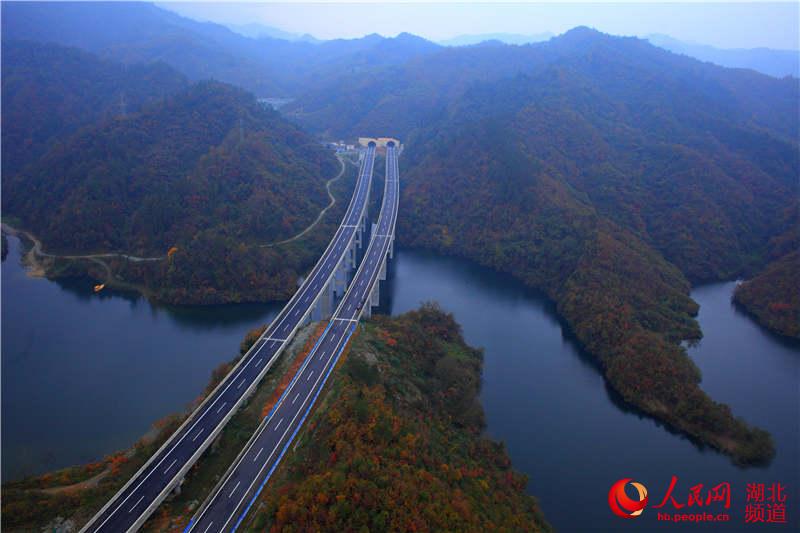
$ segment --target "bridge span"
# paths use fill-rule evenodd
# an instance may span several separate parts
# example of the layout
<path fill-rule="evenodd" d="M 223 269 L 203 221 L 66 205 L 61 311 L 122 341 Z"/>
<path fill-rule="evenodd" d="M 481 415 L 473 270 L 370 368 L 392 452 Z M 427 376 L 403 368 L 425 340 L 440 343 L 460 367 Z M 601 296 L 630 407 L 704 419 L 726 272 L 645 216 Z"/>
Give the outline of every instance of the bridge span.
<path fill-rule="evenodd" d="M 243 521 L 302 426 L 363 314 L 369 315 L 372 307 L 378 305 L 380 280 L 386 279 L 387 260 L 392 257 L 399 196 L 399 174 L 396 143 L 388 142 L 386 157 L 386 176 L 381 210 L 377 223 L 372 226 L 371 240 L 354 278 L 323 333 L 307 356 L 285 391 L 187 527 L 185 532 L 212 533 L 235 531 Z"/>
<path fill-rule="evenodd" d="M 246 398 L 250 395 L 298 330 L 315 313 L 328 316 L 333 294 L 344 292 L 349 272 L 356 266 L 357 248 L 361 246 L 374 165 L 375 143 L 370 143 L 362 153 L 359 174 L 352 198 L 342 221 L 324 253 L 294 295 L 261 336 L 222 381 L 142 467 L 100 510 L 83 528 L 83 532 L 120 532 L 137 530 L 171 492 L 180 485 L 186 473 L 213 441 Z"/>

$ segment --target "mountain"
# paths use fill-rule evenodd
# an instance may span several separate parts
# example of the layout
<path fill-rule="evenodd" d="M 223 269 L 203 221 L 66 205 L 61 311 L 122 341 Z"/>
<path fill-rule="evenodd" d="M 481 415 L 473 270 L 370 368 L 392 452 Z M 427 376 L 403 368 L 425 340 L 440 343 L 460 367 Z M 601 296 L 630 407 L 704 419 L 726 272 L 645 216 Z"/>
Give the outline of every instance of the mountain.
<path fill-rule="evenodd" d="M 751 314 L 763 325 L 774 332 L 789 337 L 800 339 L 800 273 L 800 252 L 796 250 L 791 252 L 771 263 L 761 272 L 756 276 L 738 286 L 734 294 L 734 301 Z"/>
<path fill-rule="evenodd" d="M 283 84 L 299 94 L 311 87 L 327 86 L 334 80 L 339 80 L 341 76 L 358 77 L 382 68 L 395 67 L 419 57 L 433 53 L 440 49 L 439 45 L 410 34 L 402 33 L 393 38 L 387 38 L 377 34 L 371 34 L 358 39 L 335 39 L 318 43 L 302 42 L 293 42 L 269 38 L 262 38 L 257 42 L 268 55 L 271 68 L 280 74 Z"/>
<path fill-rule="evenodd" d="M 577 28 L 551 41 L 521 46 L 510 46 L 495 42 L 475 47 L 446 47 L 416 56 L 401 64 L 369 72 L 341 72 L 337 78 L 323 79 L 300 95 L 286 110 L 300 123 L 315 130 L 329 132 L 338 137 L 390 132 L 403 137 L 426 124 L 432 124 L 452 111 L 448 109 L 470 87 L 476 83 L 506 80 L 521 74 L 532 75 L 560 62 L 570 61 L 604 47 L 603 42 L 592 42 L 593 29 Z M 785 137 L 794 139 L 796 135 L 796 118 L 790 105 L 797 92 L 797 81 L 784 80 L 774 84 L 770 78 L 751 72 L 740 72 L 701 63 L 690 58 L 667 53 L 639 39 L 627 38 L 626 42 L 640 62 L 644 51 L 654 62 L 654 70 L 668 76 L 671 69 L 678 69 L 687 80 L 696 76 L 704 85 L 718 84 L 725 93 L 726 101 L 715 106 L 723 106 L 742 120 L 748 120 L 759 126 L 767 125 Z M 782 87 L 782 91 L 773 95 L 767 93 L 770 87 Z M 774 105 L 767 99 L 772 96 L 782 99 Z M 750 110 L 753 115 L 749 117 L 744 109 Z"/>
<path fill-rule="evenodd" d="M 103 250 L 127 250 L 136 255 L 153 255 L 210 228 L 224 227 L 246 241 L 285 236 L 300 228 L 296 218 L 328 203 L 321 177 L 336 170 L 330 155 L 274 112 L 261 107 L 252 96 L 240 90 L 214 82 L 203 82 L 125 117 L 113 117 L 88 127 L 48 151 L 40 161 L 5 182 L 4 207 L 22 218 L 35 234 L 40 235 L 54 248 L 80 252 Z"/>
<path fill-rule="evenodd" d="M 509 33 L 464 34 L 437 42 L 444 46 L 466 46 L 475 45 L 489 41 L 496 41 L 501 43 L 518 45 L 527 44 L 549 40 L 555 35 L 549 32 L 534 34 L 529 35 Z"/>
<path fill-rule="evenodd" d="M 751 71 L 731 70 L 667 52 L 640 39 L 608 36 L 587 28 L 577 28 L 547 42 L 522 46 L 491 45 L 444 49 L 356 79 L 348 76 L 301 96 L 287 108 L 307 127 L 344 136 L 382 132 L 399 136 L 406 145 L 398 236 L 404 244 L 462 256 L 511 274 L 548 295 L 584 347 L 596 357 L 612 387 L 636 407 L 746 463 L 767 461 L 773 452 L 768 434 L 747 425 L 701 391 L 699 373 L 679 343 L 702 336 L 694 317 L 698 307 L 689 297 L 690 283 L 754 274 L 770 259 L 770 240 L 798 221 L 791 214 L 798 197 L 798 80 L 776 79 Z"/>
<path fill-rule="evenodd" d="M 188 82 L 180 73 L 162 63 L 126 66 L 101 59 L 80 50 L 54 45 L 2 40 L 2 82 L 3 104 L 2 127 L 2 160 L 4 175 L 18 173 L 25 165 L 35 161 L 52 145 L 81 128 L 99 120 L 137 112 L 145 105 L 186 87 Z"/>
<path fill-rule="evenodd" d="M 726 67 L 751 69 L 775 77 L 782 77 L 787 76 L 800 77 L 800 50 L 778 50 L 766 48 L 740 49 L 722 49 L 700 44 L 684 42 L 662 34 L 654 34 L 646 37 L 651 43 L 667 50 Z"/>
<path fill-rule="evenodd" d="M 16 218 L 45 244 L 46 251 L 76 254 L 119 252 L 139 256 L 163 256 L 174 246 L 167 259 L 154 262 L 112 264 L 130 282 L 141 284 L 159 300 L 194 303 L 283 298 L 294 286 L 294 281 L 313 260 L 321 242 L 306 243 L 307 251 L 299 254 L 260 246 L 292 235 L 309 225 L 328 201 L 324 182 L 338 171 L 334 156 L 245 91 L 216 82 L 202 82 L 124 116 L 107 116 L 52 145 L 41 158 L 14 175 L 3 174 L 3 212 Z"/>
<path fill-rule="evenodd" d="M 107 59 L 128 64 L 163 62 L 184 74 L 191 81 L 213 79 L 242 87 L 260 97 L 291 97 L 302 88 L 320 83 L 343 72 L 356 73 L 379 66 L 394 65 L 438 49 L 438 45 L 407 33 L 389 39 L 375 34 L 358 39 L 341 39 L 317 43 L 308 39 L 290 41 L 272 37 L 250 38 L 217 24 L 192 20 L 152 4 L 137 2 L 3 2 L 2 7 L 2 40 L 25 40 L 77 47 Z"/>
<path fill-rule="evenodd" d="M 241 25 L 231 24 L 226 26 L 238 34 L 254 39 L 258 39 L 266 37 L 276 39 L 280 39 L 290 41 L 303 41 L 313 43 L 317 43 L 321 41 L 308 34 L 298 34 L 287 32 L 278 28 L 268 26 L 258 23 L 250 23 Z"/>
<path fill-rule="evenodd" d="M 138 2 L 4 2 L 2 6 L 2 34 L 4 40 L 27 40 L 78 47 L 107 59 L 130 64 L 160 61 L 168 64 L 192 80 L 215 79 L 238 85 L 263 96 L 280 94 L 283 90 L 264 60 L 255 40 L 246 38 L 220 25 L 193 21 L 151 4 Z"/>
<path fill-rule="evenodd" d="M 233 59 L 226 73 L 246 73 L 296 97 L 281 110 L 303 127 L 338 138 L 390 134 L 404 140 L 402 206 L 398 227 L 399 242 L 468 258 L 513 275 L 552 298 L 561 317 L 602 370 L 611 387 L 637 409 L 731 455 L 739 463 L 764 463 L 775 453 L 769 435 L 738 418 L 700 389 L 701 376 L 681 344 L 702 337 L 689 291 L 692 283 L 754 276 L 776 260 L 776 243 L 797 224 L 799 79 L 778 79 L 750 70 L 725 68 L 664 50 L 642 39 L 614 37 L 581 26 L 543 43 L 510 46 L 495 41 L 467 47 L 443 47 L 407 33 L 390 39 L 377 35 L 315 44 L 268 38 L 249 39 L 220 26 L 195 22 L 140 4 L 123 4 L 119 12 L 161 19 L 161 27 L 142 42 L 129 21 L 98 7 L 93 19 L 70 16 L 35 24 L 9 22 L 5 3 L 3 25 L 31 38 L 72 40 L 77 47 L 103 46 L 106 54 L 181 62 L 151 43 L 185 39 L 175 50 L 194 54 L 209 46 Z M 173 245 L 179 250 L 158 265 L 123 264 L 124 278 L 140 280 L 163 300 L 202 303 L 283 297 L 324 242 L 280 252 L 259 246 L 268 237 L 290 234 L 309 220 L 325 199 L 322 178 L 334 172 L 331 156 L 309 147 L 311 140 L 276 114 L 261 109 L 250 96 L 218 83 L 204 82 L 123 118 L 108 116 L 47 149 L 43 157 L 4 180 L 3 211 L 15 214 L 57 249 L 160 254 Z M 88 24 L 108 26 L 88 37 Z"/>

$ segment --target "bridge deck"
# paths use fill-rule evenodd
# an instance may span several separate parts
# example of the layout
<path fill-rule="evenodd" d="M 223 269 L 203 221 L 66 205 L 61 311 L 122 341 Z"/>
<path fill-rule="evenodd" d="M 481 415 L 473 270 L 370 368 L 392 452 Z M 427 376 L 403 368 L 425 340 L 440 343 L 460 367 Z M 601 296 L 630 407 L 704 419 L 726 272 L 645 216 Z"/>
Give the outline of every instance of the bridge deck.
<path fill-rule="evenodd" d="M 181 480 L 188 470 L 211 443 L 243 401 L 252 391 L 301 325 L 332 278 L 353 243 L 367 206 L 374 162 L 375 148 L 370 146 L 365 152 L 354 193 L 343 220 L 322 256 L 302 285 L 265 332 L 234 368 L 170 438 L 131 479 L 92 519 L 81 531 L 93 532 L 100 531 L 119 532 L 137 529 Z"/>
<path fill-rule="evenodd" d="M 397 215 L 399 194 L 399 175 L 396 148 L 390 146 L 387 151 L 384 194 L 378 222 L 364 257 L 354 278 L 327 327 L 278 401 L 188 527 L 187 531 L 206 533 L 235 530 L 246 516 L 250 508 L 269 479 L 301 427 L 351 336 L 379 280 L 381 269 L 391 247 Z"/>

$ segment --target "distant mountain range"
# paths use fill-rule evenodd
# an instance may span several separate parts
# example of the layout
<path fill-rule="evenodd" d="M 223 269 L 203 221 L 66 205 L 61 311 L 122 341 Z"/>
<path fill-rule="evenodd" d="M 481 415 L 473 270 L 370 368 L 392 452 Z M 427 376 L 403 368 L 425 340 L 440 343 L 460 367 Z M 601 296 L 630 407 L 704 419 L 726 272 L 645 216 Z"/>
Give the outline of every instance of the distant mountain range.
<path fill-rule="evenodd" d="M 489 41 L 496 41 L 508 44 L 513 44 L 518 45 L 546 41 L 555 35 L 550 32 L 546 32 L 538 34 L 528 35 L 523 34 L 503 33 L 469 34 L 456 36 L 449 39 L 438 41 L 442 46 L 465 46 L 474 45 Z"/>
<path fill-rule="evenodd" d="M 3 40 L 24 39 L 79 47 L 124 65 L 164 62 L 192 81 L 209 77 L 242 86 L 260 96 L 292 96 L 282 115 L 319 136 L 393 135 L 404 140 L 402 206 L 397 238 L 403 243 L 464 257 L 511 274 L 550 297 L 560 315 L 626 402 L 745 463 L 765 462 L 775 453 L 769 435 L 744 423 L 698 387 L 700 376 L 680 342 L 701 337 L 689 291 L 692 283 L 752 276 L 797 244 L 788 230 L 797 226 L 799 80 L 721 66 L 669 51 L 640 38 L 611 36 L 582 26 L 542 42 L 513 47 L 492 39 L 478 46 L 443 46 L 404 32 L 393 39 L 376 35 L 314 43 L 265 37 L 249 38 L 216 24 L 192 21 L 147 4 L 2 4 Z M 221 84 L 192 85 L 153 105 L 145 87 L 135 93 L 143 111 L 119 121 L 119 74 L 113 74 L 109 92 L 98 100 L 102 120 L 62 140 L 17 136 L 47 149 L 46 156 L 14 176 L 3 175 L 4 207 L 75 248 L 88 251 L 97 244 L 156 251 L 183 237 L 176 269 L 162 273 L 160 289 L 172 302 L 185 298 L 187 287 L 202 286 L 195 303 L 245 298 L 251 278 L 260 296 L 287 291 L 294 279 L 287 270 L 262 271 L 277 260 L 231 244 L 257 241 L 259 227 L 289 233 L 325 199 L 320 177 L 330 175 L 332 162 L 308 149 L 312 138 L 275 114 L 263 113 L 251 97 Z M 20 75 L 25 82 L 76 58 L 66 51 L 65 56 L 22 68 Z M 3 83 L 18 87 L 20 105 L 33 105 L 40 90 L 7 77 L 5 53 Z M 44 119 L 41 105 L 30 114 L 33 130 L 58 136 L 59 128 Z M 297 167 L 307 176 L 295 189 L 279 189 Z M 285 199 L 308 198 L 307 209 L 288 213 Z M 26 118 L 24 111 L 9 115 L 4 98 L 3 121 Z M 74 79 L 67 87 L 71 98 L 83 95 Z M 75 193 L 69 198 L 48 188 L 50 183 Z M 272 208 L 263 210 L 249 200 L 263 198 Z M 99 220 L 90 236 L 77 230 Z M 287 153 L 286 164 L 276 164 L 275 153 Z M 102 200 L 121 195 L 126 201 L 114 204 Z M 221 209 L 205 209 L 210 198 Z M 67 110 L 87 109 L 85 101 Z M 83 126 L 74 116 L 69 127 Z"/>
<path fill-rule="evenodd" d="M 278 28 L 257 23 L 250 23 L 241 25 L 233 24 L 226 24 L 229 29 L 246 37 L 257 39 L 266 38 L 281 39 L 289 41 L 300 41 L 314 43 L 323 42 L 308 34 L 298 34 L 285 31 Z"/>
<path fill-rule="evenodd" d="M 407 33 L 391 38 L 373 34 L 356 39 L 317 40 L 311 36 L 295 34 L 257 23 L 228 27 L 210 22 L 195 21 L 152 4 L 133 2 L 49 3 L 27 2 L 5 2 L 0 5 L 2 12 L 2 40 L 32 40 L 82 48 L 103 58 L 128 64 L 158 61 L 168 64 L 193 81 L 212 78 L 242 87 L 261 97 L 294 97 L 311 86 L 320 86 L 342 74 L 355 74 L 375 67 L 396 65 L 440 50 L 444 43 L 448 49 L 468 45 L 498 46 L 504 43 L 538 45 L 552 37 L 550 33 L 528 35 L 504 33 L 493 33 L 459 36 L 439 44 Z M 769 50 L 717 50 L 710 47 L 688 45 L 661 37 L 651 37 L 656 44 L 693 57 L 727 66 L 751 68 L 774 76 L 797 75 L 797 53 Z"/>
<path fill-rule="evenodd" d="M 162 256 L 174 246 L 169 261 L 115 264 L 126 280 L 145 286 L 151 295 L 165 302 L 200 303 L 285 298 L 294 288 L 297 277 L 314 261 L 328 239 L 326 234 L 314 234 L 293 254 L 260 245 L 286 238 L 307 227 L 329 200 L 324 183 L 339 170 L 333 153 L 242 89 L 211 80 L 189 84 L 183 75 L 163 63 L 125 66 L 77 49 L 26 41 L 2 41 L 2 166 L 2 213 L 14 217 L 43 241 L 48 252 L 84 253 L 124 251 L 133 255 Z M 92 264 L 83 263 L 47 271 L 53 275 L 80 274 Z"/>
<path fill-rule="evenodd" d="M 697 387 L 699 378 L 679 342 L 701 336 L 689 292 L 690 283 L 753 275 L 776 255 L 775 241 L 796 223 L 799 160 L 797 134 L 800 89 L 797 78 L 776 78 L 750 70 L 729 69 L 670 52 L 643 39 L 611 36 L 581 26 L 544 42 L 511 47 L 492 40 L 480 46 L 444 47 L 400 64 L 366 72 L 342 73 L 330 83 L 310 87 L 286 108 L 286 113 L 312 131 L 331 132 L 338 137 L 388 133 L 406 141 L 398 238 L 407 245 L 465 257 L 513 275 L 547 294 L 581 342 L 598 359 L 612 387 L 641 409 L 747 463 L 766 461 L 774 451 L 767 435 L 744 424 Z"/>
<path fill-rule="evenodd" d="M 740 49 L 722 49 L 700 44 L 684 42 L 665 35 L 653 34 L 646 37 L 651 43 L 670 51 L 731 68 L 749 68 L 776 77 L 791 76 L 800 77 L 800 50 L 778 50 L 766 48 Z"/>
<path fill-rule="evenodd" d="M 265 35 L 258 38 L 247 37 L 219 24 L 195 21 L 148 3 L 136 2 L 3 2 L 0 6 L 2 10 L 2 37 L 3 41 L 30 40 L 82 48 L 103 58 L 128 64 L 162 61 L 182 73 L 191 81 L 214 79 L 243 87 L 261 97 L 293 96 L 302 88 L 343 72 L 356 72 L 362 69 L 398 63 L 439 48 L 436 44 L 409 34 L 388 38 L 373 34 L 357 39 L 340 39 L 318 42 L 303 38 L 288 40 Z M 257 35 L 266 33 L 263 26 L 247 26 Z"/>
<path fill-rule="evenodd" d="M 707 45 L 681 41 L 663 34 L 652 34 L 645 37 L 653 44 L 670 51 L 731 68 L 749 68 L 776 77 L 791 76 L 800 77 L 800 50 L 780 50 L 765 48 L 741 49 L 722 49 Z M 437 42 L 444 46 L 468 46 L 494 42 L 516 45 L 535 43 L 550 40 L 555 34 L 548 32 L 530 35 L 507 33 L 493 33 L 461 35 Z"/>

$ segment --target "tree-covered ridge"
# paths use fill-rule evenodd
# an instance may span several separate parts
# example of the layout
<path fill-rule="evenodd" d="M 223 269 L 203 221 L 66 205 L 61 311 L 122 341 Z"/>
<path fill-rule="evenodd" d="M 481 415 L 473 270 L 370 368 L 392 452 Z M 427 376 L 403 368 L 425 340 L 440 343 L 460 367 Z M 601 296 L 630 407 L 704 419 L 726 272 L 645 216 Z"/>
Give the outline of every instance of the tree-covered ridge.
<path fill-rule="evenodd" d="M 307 87 L 287 108 L 307 127 L 322 131 L 333 131 L 337 135 L 377 134 L 388 131 L 407 141 L 409 135 L 418 129 L 434 125 L 454 114 L 460 99 L 477 85 L 505 83 L 519 76 L 536 76 L 553 67 L 567 67 L 581 72 L 591 81 L 603 78 L 604 90 L 621 97 L 630 86 L 640 93 L 630 104 L 655 104 L 665 93 L 668 97 L 667 108 L 693 106 L 701 99 L 711 112 L 724 114 L 728 119 L 758 128 L 778 131 L 782 137 L 794 140 L 797 134 L 796 117 L 798 94 L 798 78 L 777 79 L 751 71 L 728 69 L 668 52 L 639 39 L 609 36 L 581 26 L 545 42 L 519 46 L 504 45 L 496 42 L 472 47 L 444 48 L 413 57 L 398 65 L 383 65 L 370 71 L 346 72 Z M 669 90 L 680 90 L 671 99 Z M 655 106 L 651 109 L 657 114 L 660 108 Z"/>
<path fill-rule="evenodd" d="M 504 134 L 522 145 L 522 151 L 580 193 L 603 215 L 636 233 L 682 270 L 691 280 L 714 280 L 756 270 L 767 258 L 769 238 L 786 230 L 786 221 L 781 214 L 798 190 L 795 178 L 799 171 L 797 145 L 765 131 L 745 127 L 707 109 L 708 103 L 701 99 L 684 111 L 669 107 L 667 92 L 657 97 L 649 90 L 636 91 L 634 82 L 626 84 L 631 95 L 615 96 L 608 94 L 605 76 L 588 83 L 584 75 L 559 67 L 534 78 L 521 78 L 470 97 L 470 102 L 484 101 L 483 113 L 474 112 L 475 121 L 488 114 L 505 127 Z M 649 93 L 652 103 L 636 103 L 635 93 Z M 486 106 L 489 96 L 505 104 L 499 115 L 495 106 Z M 516 95 L 518 105 L 508 105 Z M 638 77 L 625 70 L 634 80 Z"/>
<path fill-rule="evenodd" d="M 330 389 L 298 438 L 299 444 L 278 470 L 243 528 L 249 531 L 317 530 L 324 531 L 550 531 L 534 498 L 525 493 L 527 479 L 513 470 L 503 446 L 481 436 L 484 415 L 478 399 L 482 353 L 466 345 L 452 316 L 430 305 L 396 318 L 376 317 L 356 338 L 343 364 L 331 377 Z"/>
<path fill-rule="evenodd" d="M 102 121 L 49 150 L 38 163 L 5 180 L 4 209 L 17 216 L 51 248 L 73 251 L 123 250 L 137 255 L 163 253 L 171 246 L 184 244 L 200 232 L 214 229 L 241 242 L 268 241 L 285 237 L 310 222 L 327 201 L 323 181 L 338 169 L 332 156 L 273 111 L 261 107 L 249 93 L 215 82 L 199 83 L 176 95 L 145 108 L 142 112 Z"/>
<path fill-rule="evenodd" d="M 188 83 L 181 74 L 162 63 L 125 66 L 101 59 L 77 49 L 48 44 L 2 39 L 2 162 L 4 176 L 16 174 L 26 165 L 36 161 L 47 149 L 64 140 L 80 128 L 101 120 L 139 111 L 144 104 L 158 100 L 185 88 Z"/>
<path fill-rule="evenodd" d="M 77 47 L 104 58 L 127 64 L 162 62 L 169 65 L 193 81 L 213 79 L 236 85 L 254 93 L 259 97 L 292 96 L 306 87 L 319 84 L 344 72 L 351 73 L 363 72 L 382 65 L 400 64 L 412 57 L 426 54 L 441 47 L 420 37 L 404 34 L 390 39 L 374 34 L 355 39 L 338 39 L 312 43 L 263 37 L 258 39 L 245 37 L 220 24 L 192 20 L 149 2 L 6 2 L 2 4 L 2 39 L 29 40 Z"/>
<path fill-rule="evenodd" d="M 399 221 L 398 235 L 406 243 L 464 257 L 512 274 L 555 300 L 558 310 L 581 342 L 599 361 L 609 382 L 625 399 L 645 411 L 747 463 L 766 461 L 774 452 L 769 436 L 733 417 L 728 408 L 711 400 L 699 387 L 700 374 L 679 343 L 682 339 L 696 340 L 702 336 L 694 317 L 698 307 L 689 297 L 690 285 L 682 273 L 633 231 L 621 226 L 599 212 L 585 193 L 574 188 L 555 171 L 524 150 L 524 142 L 511 135 L 512 128 L 504 128 L 505 136 L 500 136 L 494 119 L 463 129 L 448 143 L 432 142 L 424 156 L 404 172 L 403 215 Z M 444 151 L 440 146 L 459 146 L 459 151 Z"/>
<path fill-rule="evenodd" d="M 631 403 L 747 463 L 767 460 L 774 451 L 767 434 L 749 427 L 701 391 L 699 374 L 679 342 L 700 338 L 695 305 L 688 296 L 689 281 L 726 279 L 759 271 L 770 259 L 774 241 L 795 222 L 786 214 L 797 204 L 799 166 L 797 137 L 800 88 L 796 79 L 777 80 L 751 71 L 733 71 L 672 54 L 639 39 L 614 37 L 578 27 L 548 42 L 519 47 L 493 45 L 442 51 L 416 58 L 395 69 L 385 69 L 355 83 L 345 74 L 337 84 L 316 89 L 292 104 L 299 121 L 324 131 L 341 124 L 342 131 L 392 131 L 406 139 L 399 238 L 409 244 L 467 257 L 514 275 L 548 294 L 577 336 L 601 364 L 610 383 Z"/>
<path fill-rule="evenodd" d="M 142 289 L 155 299 L 177 303 L 212 303 L 282 299 L 291 294 L 297 278 L 315 262 L 344 207 L 352 181 L 350 168 L 332 190 L 339 201 L 315 229 L 300 241 L 275 248 L 263 246 L 290 237 L 309 225 L 329 200 L 324 184 L 341 170 L 335 158 L 314 140 L 242 90 L 216 82 L 203 82 L 188 86 L 183 77 L 164 65 L 126 66 L 104 61 L 84 52 L 59 46 L 3 42 L 3 209 L 43 242 L 45 252 L 59 254 L 119 253 L 168 259 L 140 262 L 107 257 L 104 262 L 45 259 L 48 276 L 89 274 L 96 279 Z"/>
<path fill-rule="evenodd" d="M 769 264 L 763 271 L 753 278 L 744 282 L 737 287 L 734 294 L 734 300 L 755 317 L 757 321 L 771 330 L 782 335 L 800 339 L 800 252 L 794 251 Z"/>

